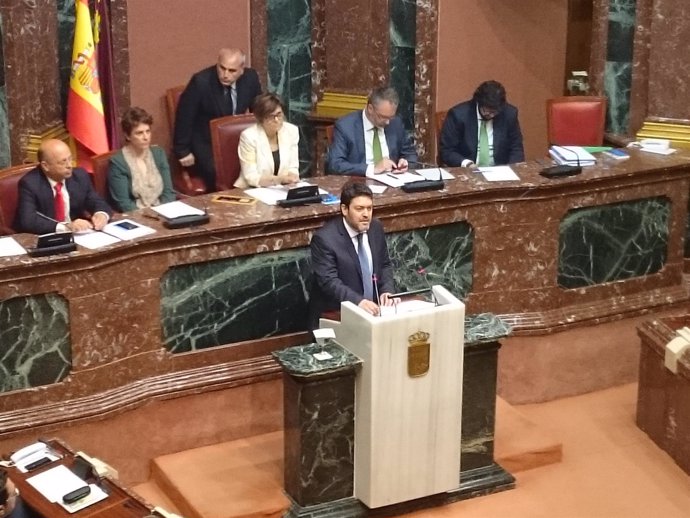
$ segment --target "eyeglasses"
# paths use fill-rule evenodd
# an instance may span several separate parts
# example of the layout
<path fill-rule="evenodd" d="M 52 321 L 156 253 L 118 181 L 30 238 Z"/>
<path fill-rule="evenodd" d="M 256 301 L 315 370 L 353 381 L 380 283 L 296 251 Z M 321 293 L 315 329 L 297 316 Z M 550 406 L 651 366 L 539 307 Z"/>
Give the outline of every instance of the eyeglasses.
<path fill-rule="evenodd" d="M 283 112 L 278 112 L 280 113 L 270 114 L 267 118 L 270 120 L 279 121 L 284 120 L 285 116 Z"/>

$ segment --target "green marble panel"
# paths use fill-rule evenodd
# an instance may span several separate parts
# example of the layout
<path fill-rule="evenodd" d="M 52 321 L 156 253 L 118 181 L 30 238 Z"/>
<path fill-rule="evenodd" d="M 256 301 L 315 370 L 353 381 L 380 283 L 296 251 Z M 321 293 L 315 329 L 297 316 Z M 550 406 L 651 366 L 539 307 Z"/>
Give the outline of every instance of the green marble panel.
<path fill-rule="evenodd" d="M 602 206 L 571 210 L 560 223 L 558 285 L 564 288 L 576 288 L 652 274 L 659 271 L 666 263 L 671 203 L 667 198 L 657 197 Z"/>
<path fill-rule="evenodd" d="M 30 388 L 59 382 L 69 374 L 71 367 L 71 347 L 69 329 L 68 305 L 66 299 L 53 293 L 32 296 L 20 297 L 0 301 L 0 392 Z"/>
<path fill-rule="evenodd" d="M 175 267 L 167 271 L 161 282 L 161 305 L 164 347 L 173 352 L 186 352 L 219 345 L 304 330 L 307 322 L 307 301 L 310 271 L 308 249 L 304 248 Z"/>
<path fill-rule="evenodd" d="M 390 83 L 396 90 L 400 97 L 399 113 L 406 127 L 411 132 L 414 128 L 415 75 L 416 20 L 416 2 L 412 0 L 391 0 L 389 4 L 390 76 Z"/>
<path fill-rule="evenodd" d="M 311 109 L 311 3 L 307 0 L 267 0 L 268 39 L 267 43 L 268 63 L 268 82 L 266 90 L 280 94 L 286 104 L 288 121 L 300 127 L 300 144 L 299 148 L 300 168 L 303 175 L 308 176 L 311 163 L 311 156 L 315 134 L 306 117 Z"/>
<path fill-rule="evenodd" d="M 470 293 L 472 282 L 472 259 L 474 231 L 466 221 L 402 232 L 387 234 L 387 240 L 391 259 L 394 266 L 396 286 L 399 291 L 419 289 L 438 284 L 442 285 L 458 298 L 464 298 Z M 424 270 L 423 274 L 419 273 L 420 268 Z"/>
<path fill-rule="evenodd" d="M 308 292 L 311 281 L 309 249 L 305 248 L 266 253 L 171 268 L 164 276 L 161 284 L 162 328 L 165 347 L 172 352 L 186 352 L 219 345 L 306 330 Z M 398 290 L 425 288 L 430 284 L 442 284 L 458 297 L 465 297 L 471 288 L 473 231 L 465 221 L 446 225 L 386 235 L 395 272 Z M 421 267 L 426 272 L 423 276 L 416 271 Z"/>
<path fill-rule="evenodd" d="M 628 129 L 632 75 L 633 44 L 635 28 L 636 0 L 610 0 L 609 5 L 609 17 L 607 43 L 607 52 L 604 75 L 604 90 L 608 100 L 607 131 L 615 133 L 626 134 Z"/>
<path fill-rule="evenodd" d="M 58 59 L 60 82 L 60 92 L 61 104 L 64 114 L 66 110 L 67 98 L 69 87 L 70 73 L 74 35 L 75 13 L 75 0 L 56 0 L 57 15 L 58 51 Z"/>

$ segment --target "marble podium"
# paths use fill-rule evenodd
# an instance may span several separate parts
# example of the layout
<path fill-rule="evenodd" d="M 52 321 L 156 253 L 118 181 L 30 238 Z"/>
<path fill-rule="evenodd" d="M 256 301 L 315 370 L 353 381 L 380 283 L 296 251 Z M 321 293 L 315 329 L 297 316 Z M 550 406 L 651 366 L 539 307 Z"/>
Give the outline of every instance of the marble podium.
<path fill-rule="evenodd" d="M 340 325 L 336 327 L 336 341 L 363 361 L 356 380 L 355 403 L 355 421 L 354 496 L 371 509 L 454 490 L 459 486 L 461 417 L 464 304 L 440 286 L 433 286 L 433 293 L 438 305 L 407 313 L 375 317 L 348 301 L 342 304 Z"/>

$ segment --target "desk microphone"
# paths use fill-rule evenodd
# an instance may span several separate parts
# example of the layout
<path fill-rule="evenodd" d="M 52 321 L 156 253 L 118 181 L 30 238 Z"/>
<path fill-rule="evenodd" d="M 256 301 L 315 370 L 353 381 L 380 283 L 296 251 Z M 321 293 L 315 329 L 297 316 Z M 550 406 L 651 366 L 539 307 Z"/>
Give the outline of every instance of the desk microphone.
<path fill-rule="evenodd" d="M 47 220 L 48 220 L 57 224 L 66 224 L 63 222 L 57 221 L 56 219 L 52 218 L 37 210 L 34 212 L 39 216 Z"/>
<path fill-rule="evenodd" d="M 377 276 L 374 272 L 374 274 L 372 274 L 372 282 L 373 284 L 375 297 L 377 305 L 380 307 L 380 299 L 378 287 Z M 379 315 L 381 315 L 380 309 L 379 311 Z"/>
<path fill-rule="evenodd" d="M 198 214 L 184 215 L 173 218 L 168 218 L 161 215 L 163 220 L 163 224 L 166 228 L 173 229 L 183 228 L 202 225 L 208 223 L 210 220 L 210 216 L 208 212 L 206 198 L 203 199 L 204 203 L 203 214 Z M 193 196 L 187 195 L 176 190 L 172 190 L 175 194 L 183 198 L 193 198 Z"/>
<path fill-rule="evenodd" d="M 547 178 L 555 178 L 580 174 L 582 170 L 578 153 L 562 146 L 558 146 L 558 150 L 564 150 L 575 154 L 577 166 L 565 164 L 552 166 L 544 168 L 539 174 Z M 554 150 L 553 152 L 557 155 L 561 155 Z"/>
<path fill-rule="evenodd" d="M 424 268 L 420 266 L 417 271 L 417 273 L 423 277 L 426 284 L 430 293 L 435 306 L 438 306 L 439 304 L 437 299 L 428 279 L 428 274 Z"/>

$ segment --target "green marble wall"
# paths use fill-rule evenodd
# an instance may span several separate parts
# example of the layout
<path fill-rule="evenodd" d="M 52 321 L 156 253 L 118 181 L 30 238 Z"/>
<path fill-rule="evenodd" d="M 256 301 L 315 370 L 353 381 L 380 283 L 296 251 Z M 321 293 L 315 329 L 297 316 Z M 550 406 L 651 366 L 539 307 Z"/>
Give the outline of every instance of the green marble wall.
<path fill-rule="evenodd" d="M 416 19 L 416 0 L 390 0 L 389 6 L 390 72 L 390 83 L 397 91 L 400 97 L 399 113 L 406 127 L 411 132 L 414 128 L 415 74 Z"/>
<path fill-rule="evenodd" d="M 620 134 L 628 134 L 630 96 L 632 77 L 633 41 L 635 28 L 636 0 L 609 0 L 609 16 L 607 50 L 604 77 L 604 91 L 608 98 L 607 131 Z"/>
<path fill-rule="evenodd" d="M 564 288 L 578 288 L 651 274 L 659 271 L 666 263 L 671 203 L 667 198 L 658 197 L 602 206 L 571 210 L 560 223 L 558 285 Z"/>
<path fill-rule="evenodd" d="M 56 6 L 57 10 L 58 54 L 60 82 L 60 95 L 62 112 L 66 114 L 67 97 L 69 88 L 70 72 L 74 34 L 75 14 L 75 0 L 56 0 Z M 89 3 L 93 11 L 93 0 Z"/>
<path fill-rule="evenodd" d="M 3 24 L 2 15 L 0 15 L 0 168 L 8 167 L 11 163 L 10 151 L 9 128 L 9 123 L 6 92 L 5 81 L 5 69 L 3 45 L 4 38 L 3 33 Z"/>
<path fill-rule="evenodd" d="M 71 346 L 69 332 L 69 320 L 67 300 L 53 293 L 26 297 L 19 297 L 0 301 L 0 392 L 22 389 L 59 382 L 69 374 L 71 367 Z"/>
<path fill-rule="evenodd" d="M 172 352 L 186 352 L 224 344 L 306 330 L 308 294 L 311 278 L 309 248 L 303 248 L 241 257 L 172 268 L 164 275 L 161 285 L 162 328 L 165 347 Z M 389 250 L 396 274 L 396 284 L 399 290 L 423 288 L 431 284 L 442 284 L 459 297 L 465 297 L 471 288 L 473 231 L 466 222 L 445 225 L 388 235 Z M 426 272 L 425 277 L 416 272 L 422 266 Z"/>
<path fill-rule="evenodd" d="M 304 175 L 310 174 L 311 158 L 315 133 L 306 118 L 311 109 L 311 0 L 267 0 L 268 66 L 268 82 L 266 90 L 278 93 L 286 103 L 288 121 L 298 126 L 300 130 L 300 142 L 299 153 L 301 170 Z"/>

